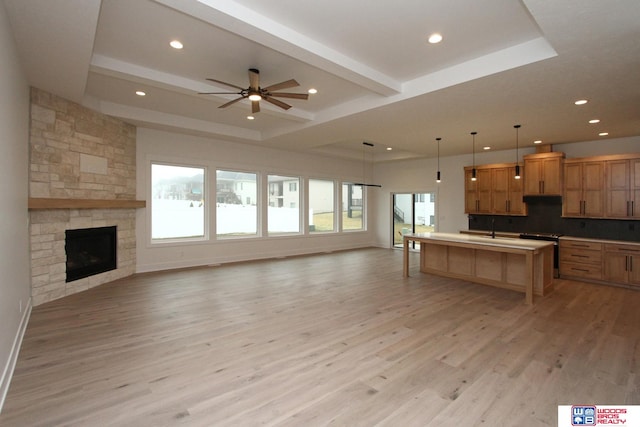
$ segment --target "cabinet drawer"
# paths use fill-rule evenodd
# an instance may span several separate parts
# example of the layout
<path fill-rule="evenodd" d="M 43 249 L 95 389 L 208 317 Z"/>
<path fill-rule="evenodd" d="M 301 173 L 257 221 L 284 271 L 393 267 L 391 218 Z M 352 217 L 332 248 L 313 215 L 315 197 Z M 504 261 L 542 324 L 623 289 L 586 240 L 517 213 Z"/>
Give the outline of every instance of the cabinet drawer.
<path fill-rule="evenodd" d="M 578 277 L 596 280 L 602 280 L 602 269 L 601 265 L 580 264 L 576 263 L 561 262 L 559 267 L 561 276 L 567 276 Z"/>
<path fill-rule="evenodd" d="M 576 249 L 565 248 L 561 248 L 560 253 L 560 260 L 571 263 L 592 264 L 597 265 L 601 265 L 602 261 L 602 251 L 598 250 Z"/>
<path fill-rule="evenodd" d="M 570 248 L 591 250 L 600 251 L 602 250 L 602 243 L 585 241 L 572 240 L 568 240 L 560 239 L 559 244 L 559 248 Z"/>
<path fill-rule="evenodd" d="M 622 252 L 630 254 L 637 255 L 636 254 L 640 256 L 640 245 L 634 245 L 628 244 L 630 245 L 620 244 L 605 244 L 605 252 Z"/>

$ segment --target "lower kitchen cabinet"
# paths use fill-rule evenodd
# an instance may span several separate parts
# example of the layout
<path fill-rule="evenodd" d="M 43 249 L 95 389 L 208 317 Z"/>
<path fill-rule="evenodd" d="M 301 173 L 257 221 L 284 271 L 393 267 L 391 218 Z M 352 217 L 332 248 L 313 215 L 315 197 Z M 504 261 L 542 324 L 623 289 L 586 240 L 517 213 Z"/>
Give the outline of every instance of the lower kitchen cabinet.
<path fill-rule="evenodd" d="M 604 276 L 605 280 L 615 283 L 637 286 L 640 286 L 640 245 L 614 244 L 606 244 L 604 250 Z"/>
<path fill-rule="evenodd" d="M 603 245 L 599 242 L 561 238 L 559 242 L 559 272 L 561 277 L 566 278 L 571 278 L 597 280 L 603 280 L 602 267 L 602 253 Z"/>

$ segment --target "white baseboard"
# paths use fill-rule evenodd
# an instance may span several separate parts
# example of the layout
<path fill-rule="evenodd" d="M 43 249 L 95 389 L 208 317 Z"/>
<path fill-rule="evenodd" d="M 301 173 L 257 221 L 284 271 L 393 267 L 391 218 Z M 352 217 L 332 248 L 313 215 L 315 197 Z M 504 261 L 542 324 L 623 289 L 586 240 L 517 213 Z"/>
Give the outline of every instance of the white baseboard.
<path fill-rule="evenodd" d="M 32 309 L 32 301 L 30 297 L 23 313 L 23 316 L 14 340 L 9 358 L 0 378 L 0 414 L 2 411 L 3 405 L 9 389 L 10 384 L 18 357 L 24 334 L 26 330 Z"/>

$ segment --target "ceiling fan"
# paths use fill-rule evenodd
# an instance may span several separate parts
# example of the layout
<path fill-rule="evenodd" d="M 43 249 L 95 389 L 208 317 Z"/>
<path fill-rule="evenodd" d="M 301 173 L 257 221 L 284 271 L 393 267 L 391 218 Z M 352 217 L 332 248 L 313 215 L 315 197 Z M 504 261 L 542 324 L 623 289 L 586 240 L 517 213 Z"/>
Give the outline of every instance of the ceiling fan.
<path fill-rule="evenodd" d="M 202 92 L 198 94 L 211 95 L 216 95 L 235 94 L 241 96 L 218 107 L 219 108 L 225 108 L 239 101 L 247 98 L 251 100 L 252 108 L 252 113 L 256 113 L 260 111 L 259 101 L 264 100 L 283 109 L 288 110 L 292 106 L 274 98 L 277 97 L 308 100 L 308 94 L 290 93 L 282 92 L 276 93 L 275 91 L 299 86 L 299 83 L 293 79 L 276 84 L 268 86 L 264 88 L 260 87 L 259 74 L 259 70 L 252 68 L 248 70 L 249 78 L 249 87 L 245 88 L 208 77 L 207 80 L 238 89 L 240 92 Z"/>

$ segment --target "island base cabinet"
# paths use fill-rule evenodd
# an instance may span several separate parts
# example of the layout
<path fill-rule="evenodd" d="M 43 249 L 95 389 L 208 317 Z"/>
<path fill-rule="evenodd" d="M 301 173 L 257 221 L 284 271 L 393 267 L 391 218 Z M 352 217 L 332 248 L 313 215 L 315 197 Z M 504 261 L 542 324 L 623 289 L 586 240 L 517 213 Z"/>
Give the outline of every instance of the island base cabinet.
<path fill-rule="evenodd" d="M 518 291 L 525 292 L 527 284 L 533 278 L 533 294 L 540 296 L 547 295 L 553 288 L 553 246 L 542 249 L 538 254 L 533 255 L 533 271 L 529 271 L 527 255 L 522 254 L 453 246 L 443 244 L 427 242 L 421 242 L 420 268 L 421 272 L 441 275 Z M 543 272 L 538 274 L 533 272 Z"/>

